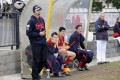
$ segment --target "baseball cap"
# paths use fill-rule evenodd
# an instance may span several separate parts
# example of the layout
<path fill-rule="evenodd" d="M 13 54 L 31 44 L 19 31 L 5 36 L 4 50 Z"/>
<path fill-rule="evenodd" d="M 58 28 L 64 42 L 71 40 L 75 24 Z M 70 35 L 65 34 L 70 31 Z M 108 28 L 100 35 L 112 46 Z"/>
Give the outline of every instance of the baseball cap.
<path fill-rule="evenodd" d="M 35 10 L 42 10 L 42 9 L 39 5 L 35 5 L 34 7 L 33 5 L 33 12 L 35 12 Z"/>

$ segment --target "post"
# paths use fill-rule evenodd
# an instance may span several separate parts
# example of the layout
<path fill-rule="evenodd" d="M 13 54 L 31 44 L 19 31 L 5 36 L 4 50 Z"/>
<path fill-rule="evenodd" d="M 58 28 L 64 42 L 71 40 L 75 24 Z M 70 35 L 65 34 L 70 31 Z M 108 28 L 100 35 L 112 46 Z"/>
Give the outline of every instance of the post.
<path fill-rule="evenodd" d="M 92 10 L 92 6 L 93 0 L 90 0 L 90 4 L 89 11 L 88 17 L 89 15 L 88 20 L 86 33 L 86 38 L 85 45 L 86 49 L 88 46 L 88 42 L 87 44 L 88 39 L 88 35 L 90 22 Z"/>
<path fill-rule="evenodd" d="M 19 38 L 20 40 L 19 35 L 19 11 L 16 11 L 15 15 L 16 13 L 16 49 L 19 49 L 20 45 L 20 41 Z"/>
<path fill-rule="evenodd" d="M 50 25 L 50 21 L 52 9 L 52 5 L 53 1 L 51 0 L 50 1 L 48 9 L 48 15 L 46 23 L 46 38 L 48 38 L 48 36 Z"/>

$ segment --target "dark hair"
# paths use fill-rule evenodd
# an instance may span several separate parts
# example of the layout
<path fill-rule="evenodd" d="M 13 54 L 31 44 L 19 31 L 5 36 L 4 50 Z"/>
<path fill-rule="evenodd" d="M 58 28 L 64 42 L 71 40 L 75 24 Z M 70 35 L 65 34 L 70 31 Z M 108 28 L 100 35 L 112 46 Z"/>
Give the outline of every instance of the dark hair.
<path fill-rule="evenodd" d="M 75 29 L 78 29 L 79 27 L 83 27 L 81 26 L 83 25 L 79 24 L 75 26 Z"/>
<path fill-rule="evenodd" d="M 62 30 L 67 30 L 63 27 L 60 27 L 59 30 L 60 33 Z"/>
<path fill-rule="evenodd" d="M 55 36 L 53 35 L 58 35 L 57 32 L 53 32 L 52 34 L 51 32 L 51 37 Z"/>

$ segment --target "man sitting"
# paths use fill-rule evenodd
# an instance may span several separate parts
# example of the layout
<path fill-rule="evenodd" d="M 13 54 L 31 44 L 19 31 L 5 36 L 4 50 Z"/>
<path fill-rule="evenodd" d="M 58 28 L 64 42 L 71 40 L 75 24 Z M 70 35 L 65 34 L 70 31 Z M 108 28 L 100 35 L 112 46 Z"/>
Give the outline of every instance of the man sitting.
<path fill-rule="evenodd" d="M 52 72 L 54 76 L 58 77 L 62 76 L 66 76 L 63 74 L 59 75 L 60 72 L 62 67 L 63 61 L 63 57 L 59 54 L 58 53 L 57 43 L 58 41 L 58 34 L 55 32 L 54 31 L 51 35 L 51 38 L 47 40 L 48 50 L 49 50 L 48 59 L 47 61 L 51 71 Z"/>
<path fill-rule="evenodd" d="M 67 50 L 70 48 L 69 45 L 65 45 L 65 38 L 64 40 L 66 29 L 64 27 L 60 27 L 59 29 L 58 40 L 58 48 L 59 52 L 63 57 L 63 58 L 67 57 L 66 62 L 65 60 L 64 65 L 66 65 L 73 60 L 75 60 L 73 59 L 77 56 L 76 55 L 74 52 Z"/>

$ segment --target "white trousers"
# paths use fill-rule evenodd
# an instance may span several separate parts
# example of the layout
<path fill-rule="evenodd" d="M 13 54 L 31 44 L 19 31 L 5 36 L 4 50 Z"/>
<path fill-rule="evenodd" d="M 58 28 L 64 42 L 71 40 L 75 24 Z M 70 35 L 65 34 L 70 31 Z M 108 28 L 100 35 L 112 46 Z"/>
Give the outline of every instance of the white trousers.
<path fill-rule="evenodd" d="M 118 41 L 120 45 L 120 37 L 115 38 L 118 40 Z"/>
<path fill-rule="evenodd" d="M 97 40 L 97 52 L 96 59 L 97 57 L 97 62 L 105 62 L 106 60 L 106 49 L 107 41 L 103 40 Z"/>

